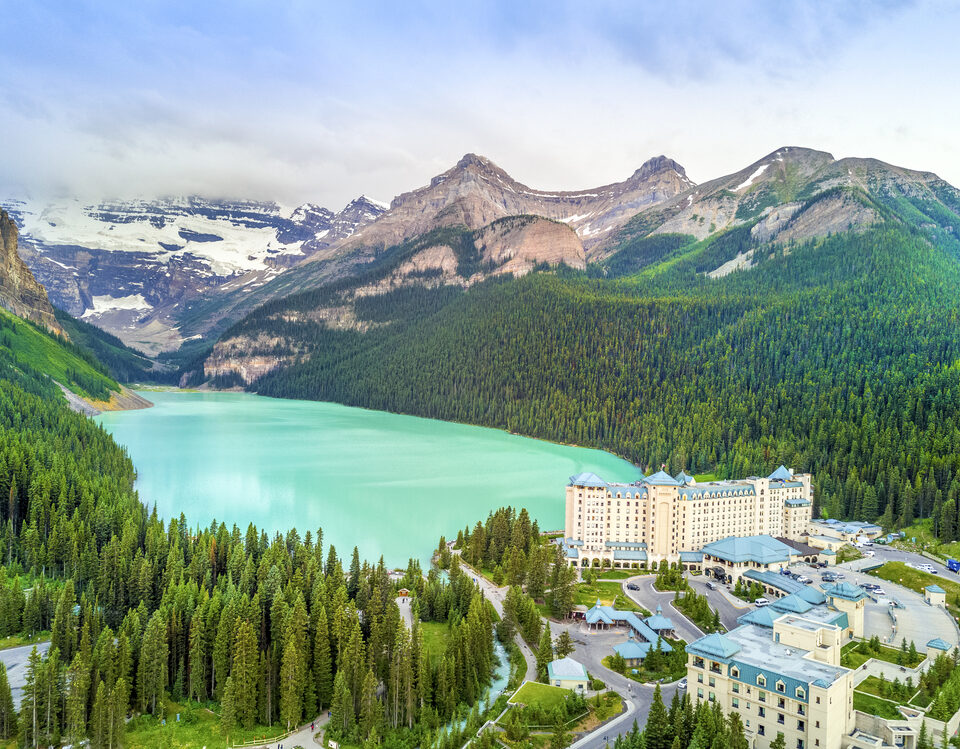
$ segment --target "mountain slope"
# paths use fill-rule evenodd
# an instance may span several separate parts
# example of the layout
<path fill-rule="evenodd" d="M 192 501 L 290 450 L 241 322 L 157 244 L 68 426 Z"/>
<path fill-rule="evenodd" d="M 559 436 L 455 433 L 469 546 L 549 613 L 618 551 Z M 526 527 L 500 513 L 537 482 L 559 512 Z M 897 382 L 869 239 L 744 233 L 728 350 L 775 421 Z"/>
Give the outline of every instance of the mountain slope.
<path fill-rule="evenodd" d="M 362 196 L 337 213 L 308 203 L 292 210 L 273 203 L 213 200 L 191 197 L 151 201 L 131 201 L 86 205 L 74 200 L 45 203 L 9 201 L 5 204 L 21 226 L 21 253 L 57 306 L 113 333 L 127 343 L 153 352 L 178 346 L 183 337 L 178 320 L 184 303 L 218 293 L 226 284 L 255 289 L 306 257 L 344 239 L 383 213 L 384 207 Z"/>
<path fill-rule="evenodd" d="M 691 188 L 660 205 L 641 211 L 625 225 L 609 248 L 610 254 L 644 248 L 644 239 L 662 234 L 683 234 L 700 241 L 728 229 L 749 224 L 752 238 L 756 243 L 799 241 L 844 231 L 859 231 L 885 220 L 899 221 L 923 228 L 933 240 L 949 242 L 960 241 L 960 192 L 933 174 L 890 165 L 874 159 L 848 158 L 837 160 L 829 153 L 796 147 L 783 147 L 737 172 Z M 651 254 L 650 262 L 659 259 Z"/>
<path fill-rule="evenodd" d="M 672 160 L 662 156 L 649 160 L 626 181 L 580 191 L 558 192 L 536 190 L 519 183 L 491 161 L 475 154 L 467 154 L 452 168 L 434 178 L 429 185 L 395 197 L 385 215 L 349 239 L 348 245 L 386 248 L 436 228 L 458 225 L 478 229 L 498 219 L 513 215 L 534 215 L 565 222 L 576 231 L 589 255 L 593 248 L 609 238 L 609 234 L 643 207 L 656 204 L 673 197 L 693 184 L 686 176 L 682 167 Z"/>

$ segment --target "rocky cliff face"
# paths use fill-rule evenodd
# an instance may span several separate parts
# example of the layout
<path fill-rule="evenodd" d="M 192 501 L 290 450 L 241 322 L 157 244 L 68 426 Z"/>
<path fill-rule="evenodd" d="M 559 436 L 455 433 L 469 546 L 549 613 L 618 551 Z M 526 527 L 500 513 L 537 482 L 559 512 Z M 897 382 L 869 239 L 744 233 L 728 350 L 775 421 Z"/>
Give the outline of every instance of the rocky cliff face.
<path fill-rule="evenodd" d="M 18 254 L 18 229 L 13 220 L 6 211 L 0 210 L 0 305 L 17 315 L 43 325 L 52 332 L 64 335 L 55 318 L 53 309 L 44 289 Z"/>
<path fill-rule="evenodd" d="M 393 198 L 389 211 L 350 239 L 345 245 L 388 247 L 437 227 L 463 225 L 471 229 L 478 229 L 506 216 L 533 215 L 560 221 L 569 225 L 580 239 L 588 258 L 609 240 L 612 232 L 643 208 L 661 203 L 692 186 L 682 167 L 672 160 L 662 156 L 649 160 L 626 181 L 581 191 L 555 192 L 536 190 L 516 181 L 490 160 L 474 154 L 467 154 L 451 169 L 433 178 L 429 185 Z"/>

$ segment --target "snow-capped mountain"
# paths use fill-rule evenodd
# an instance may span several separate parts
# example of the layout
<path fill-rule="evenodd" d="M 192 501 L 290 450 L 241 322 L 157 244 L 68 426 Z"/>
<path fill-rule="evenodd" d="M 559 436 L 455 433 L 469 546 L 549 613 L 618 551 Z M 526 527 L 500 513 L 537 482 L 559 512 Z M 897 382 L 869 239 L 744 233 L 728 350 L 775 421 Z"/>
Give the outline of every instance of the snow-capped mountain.
<path fill-rule="evenodd" d="M 384 206 L 366 197 L 357 198 L 337 213 L 311 203 L 292 208 L 271 202 L 213 200 L 196 197 L 87 204 L 75 199 L 52 201 L 9 200 L 2 203 L 20 227 L 20 253 L 56 305 L 115 334 L 129 344 L 154 351 L 178 346 L 182 339 L 177 328 L 177 308 L 187 302 L 212 293 L 224 285 L 246 284 L 252 289 L 315 253 L 348 237 L 384 212 Z"/>

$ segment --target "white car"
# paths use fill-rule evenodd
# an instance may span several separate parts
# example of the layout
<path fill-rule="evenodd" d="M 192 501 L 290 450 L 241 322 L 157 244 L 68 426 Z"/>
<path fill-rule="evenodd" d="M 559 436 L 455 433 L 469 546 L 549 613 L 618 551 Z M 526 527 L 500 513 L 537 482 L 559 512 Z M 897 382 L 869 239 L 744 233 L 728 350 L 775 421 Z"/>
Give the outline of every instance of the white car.
<path fill-rule="evenodd" d="M 769 605 L 770 602 L 767 599 L 763 598 L 759 598 L 754 601 L 754 604 L 758 607 L 763 607 Z"/>
<path fill-rule="evenodd" d="M 687 680 L 688 679 L 684 678 L 678 682 L 678 688 L 682 690 L 686 690 L 687 688 Z"/>
<path fill-rule="evenodd" d="M 871 550 L 869 550 L 864 552 L 864 556 L 871 557 L 875 556 L 875 552 Z"/>

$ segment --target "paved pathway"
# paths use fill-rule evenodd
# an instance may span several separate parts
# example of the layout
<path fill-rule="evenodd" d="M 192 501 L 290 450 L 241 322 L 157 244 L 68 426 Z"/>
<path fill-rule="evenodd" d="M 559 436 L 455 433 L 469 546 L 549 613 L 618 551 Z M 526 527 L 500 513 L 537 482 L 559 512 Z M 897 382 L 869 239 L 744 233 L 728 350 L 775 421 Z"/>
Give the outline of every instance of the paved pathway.
<path fill-rule="evenodd" d="M 306 749 L 322 746 L 314 737 L 329 720 L 329 711 L 324 711 L 323 715 L 311 723 L 306 724 L 281 741 L 274 741 L 253 747 L 249 749 L 277 749 L 282 745 L 284 749 L 294 749 L 294 747 L 302 746 Z"/>
<path fill-rule="evenodd" d="M 486 598 L 491 602 L 498 614 L 502 617 L 503 613 L 503 600 L 508 590 L 507 586 L 499 588 L 464 563 L 463 567 L 485 594 Z M 532 681 L 537 681 L 536 657 L 519 634 L 515 636 L 515 640 L 525 658 L 527 665 L 525 679 Z M 557 632 L 552 632 L 555 637 Z"/>
<path fill-rule="evenodd" d="M 22 697 L 22 689 L 25 684 L 27 663 L 34 644 L 0 650 L 0 660 L 6 668 L 14 703 L 19 708 Z M 50 646 L 50 641 L 36 643 L 38 651 L 41 655 L 45 654 Z"/>
<path fill-rule="evenodd" d="M 687 643 L 702 637 L 704 633 L 689 619 L 673 605 L 674 591 L 660 592 L 654 588 L 655 575 L 649 575 L 630 577 L 622 582 L 623 594 L 636 603 L 652 612 L 656 611 L 657 605 L 661 606 L 664 616 L 670 618 L 674 625 L 676 634 Z M 628 590 L 628 583 L 638 586 L 639 590 Z"/>
<path fill-rule="evenodd" d="M 707 580 L 702 576 L 688 577 L 688 582 L 697 593 L 706 595 L 711 606 L 719 612 L 721 622 L 728 631 L 738 626 L 737 618 L 747 613 L 751 609 L 751 605 L 735 597 L 724 589 L 723 585 L 717 584 L 717 590 L 708 589 L 706 585 Z"/>

